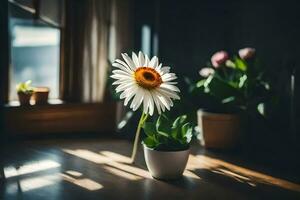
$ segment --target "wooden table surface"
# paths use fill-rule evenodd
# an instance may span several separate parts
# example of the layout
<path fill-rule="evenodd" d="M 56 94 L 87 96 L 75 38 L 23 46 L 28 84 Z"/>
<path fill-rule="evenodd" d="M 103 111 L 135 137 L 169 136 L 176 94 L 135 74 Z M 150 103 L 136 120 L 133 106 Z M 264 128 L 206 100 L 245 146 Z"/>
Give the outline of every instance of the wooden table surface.
<path fill-rule="evenodd" d="M 248 158 L 236 159 L 231 159 L 221 154 L 215 154 L 204 150 L 197 144 L 193 145 L 187 168 L 182 179 L 166 182 L 153 179 L 149 174 L 145 165 L 142 149 L 139 150 L 137 164 L 129 165 L 129 157 L 131 150 L 131 143 L 125 140 L 97 139 L 93 140 L 77 140 L 25 142 L 5 147 L 1 160 L 4 169 L 5 181 L 1 181 L 0 199 L 44 200 L 95 199 L 165 199 L 280 199 L 284 200 L 291 199 L 300 199 L 300 190 L 299 177 L 291 172 L 286 173 L 270 169 L 263 166 L 255 166 L 242 161 Z"/>

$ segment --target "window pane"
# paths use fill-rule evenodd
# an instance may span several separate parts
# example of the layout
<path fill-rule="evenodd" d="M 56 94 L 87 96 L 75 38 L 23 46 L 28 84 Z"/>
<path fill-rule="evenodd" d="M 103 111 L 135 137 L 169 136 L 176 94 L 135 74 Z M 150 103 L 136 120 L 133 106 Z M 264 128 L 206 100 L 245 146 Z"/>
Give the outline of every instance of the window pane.
<path fill-rule="evenodd" d="M 60 41 L 60 30 L 46 26 L 40 23 L 34 22 L 30 19 L 19 19 L 11 18 L 10 22 L 11 36 L 11 62 L 10 93 L 10 100 L 16 100 L 17 98 L 15 87 L 17 83 L 26 81 L 27 80 L 32 80 L 33 86 L 45 86 L 50 88 L 50 98 L 59 98 L 59 85 Z"/>

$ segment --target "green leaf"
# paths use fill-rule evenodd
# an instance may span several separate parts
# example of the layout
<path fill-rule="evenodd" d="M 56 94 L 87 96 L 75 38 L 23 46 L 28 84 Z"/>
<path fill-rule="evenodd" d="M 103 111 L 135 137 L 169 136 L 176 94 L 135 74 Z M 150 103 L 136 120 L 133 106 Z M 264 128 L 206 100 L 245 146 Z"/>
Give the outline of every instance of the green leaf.
<path fill-rule="evenodd" d="M 188 123 L 190 122 L 186 123 L 182 126 L 181 130 L 183 138 L 184 137 L 190 126 L 190 123 Z"/>
<path fill-rule="evenodd" d="M 223 104 L 231 103 L 235 101 L 237 99 L 233 96 L 226 98 L 221 101 Z"/>
<path fill-rule="evenodd" d="M 188 143 L 190 143 L 192 139 L 193 133 L 192 135 L 193 129 L 193 127 L 190 127 L 187 131 L 185 135 L 186 141 Z"/>
<path fill-rule="evenodd" d="M 149 148 L 154 148 L 160 144 L 156 142 L 154 138 L 150 137 L 147 137 L 143 139 L 143 144 L 144 144 Z"/>
<path fill-rule="evenodd" d="M 192 127 L 190 123 L 186 123 L 187 117 L 186 115 L 178 116 L 175 121 L 171 121 L 164 115 L 160 115 L 156 122 L 157 123 L 146 122 L 143 127 L 145 132 L 147 136 L 142 142 L 149 148 L 156 149 L 154 150 L 171 151 L 184 150 L 188 148 L 192 137 Z"/>
<path fill-rule="evenodd" d="M 171 125 L 169 121 L 166 116 L 162 115 L 160 115 L 157 121 L 156 125 L 156 129 L 157 133 L 162 135 L 166 137 L 170 137 L 169 136 L 171 133 Z"/>
<path fill-rule="evenodd" d="M 227 67 L 235 69 L 233 68 L 236 68 L 235 63 L 230 60 L 227 60 L 225 64 Z"/>
<path fill-rule="evenodd" d="M 247 80 L 247 75 L 242 75 L 244 76 L 240 77 L 239 82 L 239 86 L 238 84 L 239 88 L 242 88 L 245 84 Z"/>
<path fill-rule="evenodd" d="M 29 81 L 18 83 L 20 84 L 17 84 L 16 88 L 17 92 L 27 93 L 30 94 L 28 93 L 33 93 L 34 89 L 34 88 L 30 86 L 32 82 L 31 80 L 27 80 Z"/>
<path fill-rule="evenodd" d="M 187 115 L 182 115 L 178 117 L 177 117 L 175 121 L 173 123 L 172 127 L 177 127 L 185 122 L 187 118 Z"/>
<path fill-rule="evenodd" d="M 214 77 L 215 76 L 210 75 L 205 81 L 203 85 L 204 85 L 205 88 L 207 88 Z"/>
<path fill-rule="evenodd" d="M 180 127 L 178 126 L 176 127 L 172 127 L 171 134 L 172 132 L 172 137 L 175 139 L 179 139 L 180 131 Z"/>
<path fill-rule="evenodd" d="M 187 123 L 183 125 L 181 129 L 182 138 L 186 139 L 184 140 L 186 141 L 181 141 L 184 142 L 189 143 L 191 141 L 192 135 L 192 128 L 190 123 Z"/>
<path fill-rule="evenodd" d="M 247 69 L 247 63 L 243 60 L 237 57 L 235 57 L 234 60 L 236 68 L 240 69 L 242 71 L 246 71 Z"/>
<path fill-rule="evenodd" d="M 264 116 L 265 114 L 265 108 L 264 103 L 260 103 L 257 105 L 257 109 L 260 114 Z"/>
<path fill-rule="evenodd" d="M 207 79 L 203 79 L 203 80 L 198 81 L 196 85 L 197 88 L 203 87 L 206 80 Z"/>
<path fill-rule="evenodd" d="M 157 133 L 156 130 L 155 124 L 151 122 L 145 122 L 143 126 L 144 131 L 147 136 L 153 137 L 153 135 Z"/>
<path fill-rule="evenodd" d="M 210 94 L 214 95 L 216 97 L 221 100 L 233 96 L 240 96 L 241 94 L 239 89 L 234 87 L 227 82 L 224 81 L 217 77 L 213 77 L 210 81 L 207 86 L 209 89 Z"/>

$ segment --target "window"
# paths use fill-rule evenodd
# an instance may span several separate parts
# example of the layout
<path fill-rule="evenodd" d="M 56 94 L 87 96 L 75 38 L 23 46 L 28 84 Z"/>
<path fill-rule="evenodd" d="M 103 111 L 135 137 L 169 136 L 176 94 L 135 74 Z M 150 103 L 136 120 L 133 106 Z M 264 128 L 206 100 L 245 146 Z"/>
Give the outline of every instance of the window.
<path fill-rule="evenodd" d="M 44 86 L 50 88 L 50 98 L 59 98 L 59 76 L 60 54 L 60 29 L 50 27 L 40 22 L 35 21 L 31 19 L 10 18 L 11 53 L 10 85 L 9 100 L 16 100 L 17 98 L 15 87 L 17 83 L 26 81 L 27 80 L 32 80 L 34 86 Z"/>
<path fill-rule="evenodd" d="M 48 87 L 50 90 L 49 99 L 58 99 L 60 95 L 59 92 L 60 73 L 61 41 L 61 33 L 63 30 L 63 22 L 64 0 L 40 0 L 36 1 L 28 0 L 8 0 L 8 14 L 10 45 L 10 54 L 8 86 L 8 101 L 13 101 L 18 99 L 15 87 L 20 82 L 24 82 L 28 80 L 32 80 L 32 86 L 37 87 Z"/>

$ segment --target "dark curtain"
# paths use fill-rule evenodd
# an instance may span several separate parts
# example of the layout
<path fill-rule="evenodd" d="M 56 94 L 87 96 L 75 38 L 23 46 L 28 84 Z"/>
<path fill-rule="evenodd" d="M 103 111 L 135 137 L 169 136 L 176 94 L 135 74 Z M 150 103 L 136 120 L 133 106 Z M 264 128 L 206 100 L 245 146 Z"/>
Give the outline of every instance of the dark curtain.
<path fill-rule="evenodd" d="M 83 56 L 82 50 L 84 46 L 84 25 L 86 20 L 87 10 L 87 5 L 85 1 L 79 0 L 73 0 L 71 1 L 66 1 L 65 24 L 65 29 L 62 34 L 63 44 L 63 58 L 64 60 L 61 72 L 61 76 L 63 79 L 60 85 L 62 89 L 62 99 L 69 102 L 79 102 L 82 94 L 82 87 L 80 83 L 82 80 L 81 76 L 82 72 Z"/>
<path fill-rule="evenodd" d="M 105 98 L 106 81 L 107 79 L 111 61 L 122 51 L 128 50 L 131 45 L 131 36 L 130 32 L 131 28 L 130 8 L 131 0 L 73 0 L 66 2 L 66 9 L 64 39 L 64 66 L 62 69 L 62 75 L 63 79 L 62 84 L 62 98 L 67 101 L 80 102 L 102 102 Z"/>

